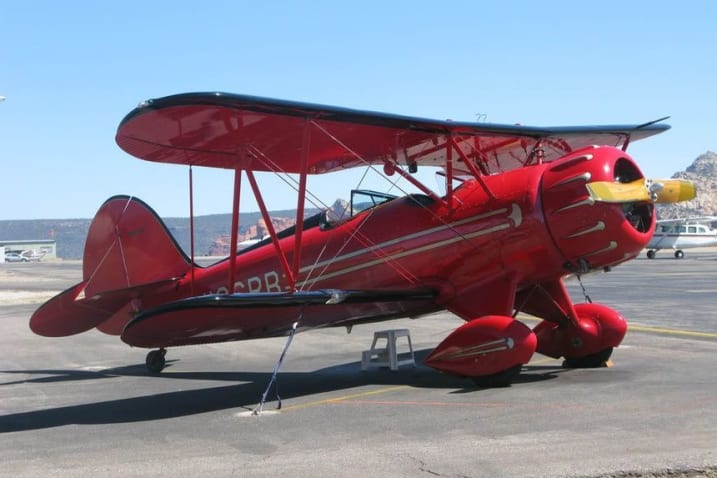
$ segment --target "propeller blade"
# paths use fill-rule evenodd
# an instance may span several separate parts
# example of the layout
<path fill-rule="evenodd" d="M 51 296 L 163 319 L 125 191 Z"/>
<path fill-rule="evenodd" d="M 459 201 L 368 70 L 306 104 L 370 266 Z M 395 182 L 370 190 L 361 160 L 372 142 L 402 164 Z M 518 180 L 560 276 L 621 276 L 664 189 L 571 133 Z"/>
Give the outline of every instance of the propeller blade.
<path fill-rule="evenodd" d="M 696 185 L 690 181 L 678 179 L 672 179 L 668 180 L 661 180 L 653 181 L 651 188 L 656 196 L 654 201 L 658 203 L 672 203 L 686 201 L 690 200 L 696 197 Z M 662 186 L 653 189 L 653 186 Z"/>
<path fill-rule="evenodd" d="M 665 180 L 648 180 L 640 179 L 632 182 L 626 183 L 603 181 L 592 182 L 586 185 L 591 198 L 596 201 L 615 203 L 641 202 L 672 203 L 686 201 L 692 199 L 696 196 L 696 187 L 691 181 L 675 179 Z"/>
<path fill-rule="evenodd" d="M 650 194 L 643 179 L 640 179 L 629 183 L 625 183 L 602 181 L 591 182 L 586 185 L 591 198 L 597 201 L 616 203 L 650 201 Z"/>

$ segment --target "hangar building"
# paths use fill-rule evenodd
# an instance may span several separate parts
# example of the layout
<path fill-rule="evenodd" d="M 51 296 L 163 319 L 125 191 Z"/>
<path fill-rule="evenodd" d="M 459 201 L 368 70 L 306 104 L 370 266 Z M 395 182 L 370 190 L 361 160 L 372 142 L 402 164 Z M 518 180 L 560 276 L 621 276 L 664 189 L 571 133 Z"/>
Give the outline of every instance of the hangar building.
<path fill-rule="evenodd" d="M 30 254 L 35 257 L 42 257 L 43 260 L 56 259 L 57 255 L 56 240 L 2 240 L 0 243 L 0 248 L 4 248 L 4 253 L 15 252 L 20 253 L 24 251 L 30 251 Z"/>

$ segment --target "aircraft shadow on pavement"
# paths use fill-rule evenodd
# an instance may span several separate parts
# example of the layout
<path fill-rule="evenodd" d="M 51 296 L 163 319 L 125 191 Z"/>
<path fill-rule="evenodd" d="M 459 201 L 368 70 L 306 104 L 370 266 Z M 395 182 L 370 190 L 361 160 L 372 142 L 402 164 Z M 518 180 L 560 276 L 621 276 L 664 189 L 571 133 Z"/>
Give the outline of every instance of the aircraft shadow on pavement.
<path fill-rule="evenodd" d="M 156 376 L 156 380 L 194 380 L 235 382 L 230 385 L 188 390 L 180 390 L 127 398 L 0 415 L 0 433 L 41 429 L 73 424 L 106 424 L 158 420 L 235 408 L 253 410 L 257 405 L 272 376 L 271 372 L 172 372 L 169 366 L 165 372 Z M 410 387 L 454 389 L 448 393 L 469 393 L 483 391 L 468 379 L 442 374 L 421 364 L 431 350 L 416 351 L 416 368 L 403 367 L 397 373 L 382 368 L 362 371 L 359 362 L 350 362 L 308 372 L 279 372 L 277 379 L 279 394 L 285 405 L 289 400 L 319 394 L 344 390 L 370 385 L 405 385 Z M 46 369 L 42 370 L 0 371 L 7 374 L 44 375 L 37 378 L 0 383 L 0 387 L 19 384 L 43 384 L 59 382 L 105 379 L 148 375 L 144 364 L 92 371 Z M 513 382 L 514 386 L 554 378 L 563 370 L 558 366 L 527 366 Z M 276 407 L 276 384 L 268 395 L 264 411 Z"/>

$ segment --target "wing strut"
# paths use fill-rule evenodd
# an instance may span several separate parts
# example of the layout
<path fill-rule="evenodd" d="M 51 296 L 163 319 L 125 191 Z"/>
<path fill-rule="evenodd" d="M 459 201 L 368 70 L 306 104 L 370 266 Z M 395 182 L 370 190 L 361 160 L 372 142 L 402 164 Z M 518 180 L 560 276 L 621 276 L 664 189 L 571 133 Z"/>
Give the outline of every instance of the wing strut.
<path fill-rule="evenodd" d="M 453 209 L 453 154 L 454 146 L 453 136 L 449 135 L 448 141 L 446 143 L 446 178 L 445 176 L 446 184 L 446 198 L 448 209 L 451 210 Z"/>
<path fill-rule="evenodd" d="M 235 288 L 236 260 L 238 244 L 239 212 L 240 208 L 241 174 L 241 168 L 235 169 L 234 182 L 234 194 L 232 214 L 232 226 L 230 244 L 230 256 L 229 279 L 229 283 L 227 289 L 231 295 L 235 292 Z"/>
<path fill-rule="evenodd" d="M 494 195 L 485 182 L 482 177 L 483 175 L 478 169 L 473 162 L 469 159 L 458 145 L 455 140 L 455 139 L 452 135 L 449 139 L 451 149 L 455 149 L 465 165 L 469 168 L 471 172 L 481 186 L 491 199 L 496 199 L 495 195 Z"/>
<path fill-rule="evenodd" d="M 310 123 L 307 118 L 304 122 L 302 153 L 301 158 L 298 195 L 297 202 L 295 239 L 292 268 L 292 275 L 294 281 L 298 280 L 300 266 L 301 252 L 301 246 L 303 230 L 304 214 L 308 163 L 310 146 Z"/>
<path fill-rule="evenodd" d="M 191 163 L 189 166 L 189 197 L 190 219 L 190 252 L 192 267 L 191 266 L 190 288 L 190 292 L 193 297 L 194 294 L 195 270 L 194 263 L 195 265 L 195 246 L 194 223 L 193 193 L 193 171 Z"/>
<path fill-rule="evenodd" d="M 289 283 L 289 287 L 292 292 L 296 290 L 296 279 L 289 265 L 286 257 L 279 243 L 279 240 L 268 212 L 260 190 L 253 173 L 251 170 L 246 170 L 247 177 L 259 207 L 278 257 L 283 270 Z"/>

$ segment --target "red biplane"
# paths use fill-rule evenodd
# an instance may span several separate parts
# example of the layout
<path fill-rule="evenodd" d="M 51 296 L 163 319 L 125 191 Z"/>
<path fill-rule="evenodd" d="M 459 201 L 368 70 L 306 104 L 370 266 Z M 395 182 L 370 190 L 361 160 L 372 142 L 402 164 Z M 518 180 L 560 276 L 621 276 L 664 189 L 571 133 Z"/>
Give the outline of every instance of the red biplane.
<path fill-rule="evenodd" d="M 245 176 L 268 227 L 270 237 L 213 265 L 201 268 L 180 249 L 156 213 L 141 200 L 126 196 L 111 197 L 100 208 L 89 229 L 84 253 L 82 281 L 41 306 L 30 319 L 31 330 L 43 336 L 67 336 L 94 328 L 120 336 L 128 345 L 152 349 L 145 360 L 151 372 L 161 372 L 167 347 L 280 336 L 317 327 L 344 326 L 403 317 L 415 317 L 445 309 L 466 320 L 425 359 L 430 367 L 481 382 L 507 384 L 535 352 L 564 359 L 570 367 L 595 366 L 605 362 L 626 333 L 626 320 L 615 310 L 595 303 L 573 304 L 563 283 L 565 276 L 604 270 L 636 257 L 652 236 L 655 225 L 654 203 L 687 200 L 695 195 L 693 184 L 683 181 L 648 181 L 626 151 L 629 143 L 669 129 L 660 121 L 632 126 L 537 127 L 443 121 L 222 93 L 190 93 L 149 100 L 130 112 L 119 125 L 115 141 L 128 153 L 149 161 L 187 165 L 193 167 L 224 168 L 235 172 L 231 251 L 237 251 L 240 189 Z M 350 211 L 342 218 L 326 212 L 306 218 L 307 177 L 358 167 L 373 168 L 388 176 L 400 175 L 419 191 L 399 197 L 371 191 L 354 191 Z M 274 231 L 255 173 L 289 173 L 296 179 L 297 209 L 295 227 Z M 446 189 L 438 195 L 412 174 L 426 166 L 442 168 Z M 515 318 L 520 311 L 544 319 L 532 329 Z"/>

